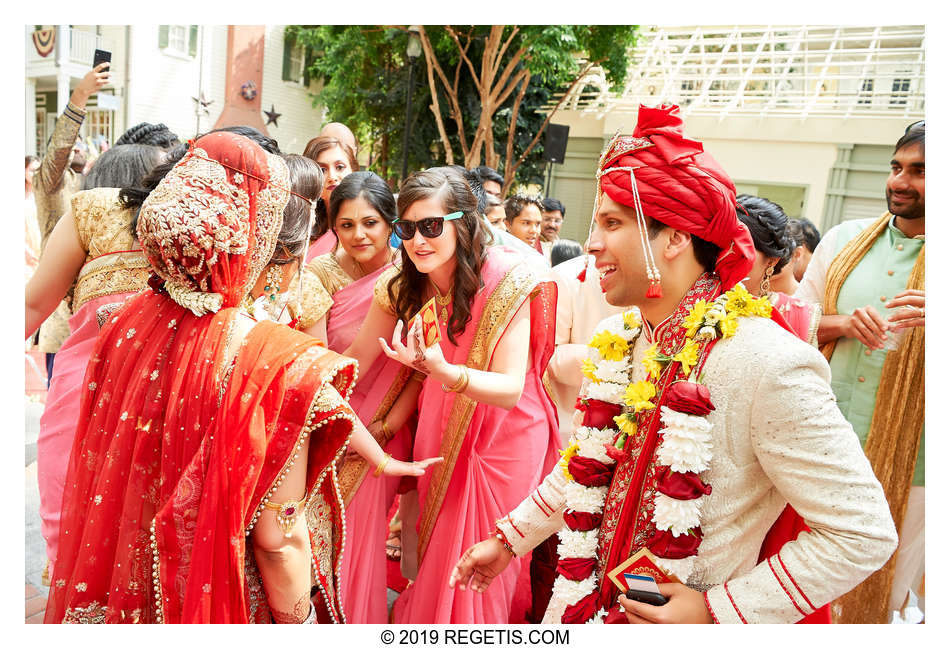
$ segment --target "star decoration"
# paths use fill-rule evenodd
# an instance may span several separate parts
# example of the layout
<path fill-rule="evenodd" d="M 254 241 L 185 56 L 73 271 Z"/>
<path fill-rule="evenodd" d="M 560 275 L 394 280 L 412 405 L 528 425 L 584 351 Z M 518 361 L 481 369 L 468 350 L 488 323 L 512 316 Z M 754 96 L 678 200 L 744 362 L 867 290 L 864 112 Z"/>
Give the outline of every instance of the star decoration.
<path fill-rule="evenodd" d="M 266 124 L 266 125 L 270 125 L 272 122 L 275 126 L 279 126 L 277 120 L 282 114 L 276 112 L 274 105 L 272 104 L 270 111 L 263 111 L 268 118 Z"/>
<path fill-rule="evenodd" d="M 206 115 L 210 114 L 208 107 L 215 101 L 206 99 L 204 92 L 202 91 L 198 97 L 192 97 L 192 99 L 195 103 L 196 113 L 200 111 Z"/>

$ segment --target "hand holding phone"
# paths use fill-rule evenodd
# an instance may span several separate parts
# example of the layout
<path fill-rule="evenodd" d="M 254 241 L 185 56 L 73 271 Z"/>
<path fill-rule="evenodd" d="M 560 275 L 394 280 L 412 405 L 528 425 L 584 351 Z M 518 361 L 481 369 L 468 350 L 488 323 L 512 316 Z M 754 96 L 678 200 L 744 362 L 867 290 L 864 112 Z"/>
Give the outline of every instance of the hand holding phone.
<path fill-rule="evenodd" d="M 109 51 L 98 49 L 96 49 L 94 55 L 93 67 L 94 69 L 102 63 L 109 63 L 108 68 L 111 68 L 111 59 L 112 53 Z"/>

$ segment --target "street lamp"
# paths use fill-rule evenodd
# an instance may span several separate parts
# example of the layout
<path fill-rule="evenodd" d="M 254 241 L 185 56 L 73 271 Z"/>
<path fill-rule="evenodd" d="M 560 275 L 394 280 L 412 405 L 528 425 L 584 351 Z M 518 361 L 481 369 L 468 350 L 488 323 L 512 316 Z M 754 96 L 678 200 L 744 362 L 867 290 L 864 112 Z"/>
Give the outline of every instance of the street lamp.
<path fill-rule="evenodd" d="M 416 60 L 422 52 L 421 40 L 419 34 L 422 26 L 417 25 L 413 25 L 408 28 L 409 36 L 406 50 L 406 54 L 409 60 L 409 77 L 407 90 L 406 109 L 406 113 L 403 142 L 401 180 L 405 180 L 407 175 L 408 161 L 408 150 L 410 134 L 411 104 L 414 82 L 414 68 Z"/>

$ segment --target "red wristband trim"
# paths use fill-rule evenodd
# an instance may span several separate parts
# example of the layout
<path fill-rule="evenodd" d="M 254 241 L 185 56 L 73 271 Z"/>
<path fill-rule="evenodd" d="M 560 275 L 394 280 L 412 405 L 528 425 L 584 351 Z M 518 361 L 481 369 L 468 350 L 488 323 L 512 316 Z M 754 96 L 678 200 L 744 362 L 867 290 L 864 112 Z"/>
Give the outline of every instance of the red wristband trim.
<path fill-rule="evenodd" d="M 783 590 L 792 602 L 798 612 L 803 616 L 807 616 L 807 613 L 803 610 L 801 608 L 791 595 L 789 591 L 779 577 L 777 573 L 774 568 L 773 564 L 771 562 L 772 558 L 771 556 L 766 560 L 769 566 L 773 573 L 773 574 Z"/>
<path fill-rule="evenodd" d="M 729 591 L 727 583 L 723 583 L 724 589 L 730 602 L 734 608 L 739 617 L 743 624 L 748 624 L 747 621 L 739 610 L 734 600 Z"/>
<path fill-rule="evenodd" d="M 797 583 L 782 560 L 780 554 L 775 554 L 778 558 L 779 562 L 793 585 L 795 586 L 799 593 L 810 607 L 814 610 L 818 609 L 808 598 L 805 594 L 801 588 Z"/>

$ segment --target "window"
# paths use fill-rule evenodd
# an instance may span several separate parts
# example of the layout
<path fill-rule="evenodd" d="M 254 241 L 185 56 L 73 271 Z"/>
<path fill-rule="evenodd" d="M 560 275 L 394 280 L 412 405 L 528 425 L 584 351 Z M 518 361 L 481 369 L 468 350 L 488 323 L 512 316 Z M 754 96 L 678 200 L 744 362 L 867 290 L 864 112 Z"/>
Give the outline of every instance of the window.
<path fill-rule="evenodd" d="M 168 48 L 179 53 L 186 53 L 186 44 L 187 34 L 185 25 L 169 25 Z"/>
<path fill-rule="evenodd" d="M 284 45 L 282 79 L 288 81 L 305 86 L 309 86 L 310 78 L 308 69 L 313 62 L 314 58 L 311 49 L 303 44 L 297 43 L 290 37 L 285 34 Z"/>
<path fill-rule="evenodd" d="M 159 48 L 164 52 L 168 54 L 184 57 L 195 57 L 197 53 L 198 25 L 159 25 Z"/>
<path fill-rule="evenodd" d="M 289 53 L 290 63 L 290 68 L 289 73 L 290 79 L 298 83 L 302 83 L 304 70 L 305 56 L 305 47 L 299 44 L 292 46 Z"/>
<path fill-rule="evenodd" d="M 114 111 L 94 108 L 88 108 L 82 129 L 84 139 L 90 139 L 98 145 L 104 139 L 110 146 L 113 142 L 113 119 Z"/>
<path fill-rule="evenodd" d="M 892 83 L 891 99 L 888 103 L 892 106 L 902 106 L 907 104 L 907 98 L 909 94 L 910 86 L 910 79 L 906 78 L 895 78 Z"/>
<path fill-rule="evenodd" d="M 862 105 L 867 105 L 871 104 L 872 97 L 874 86 L 874 79 L 864 79 L 858 96 L 857 104 Z"/>

